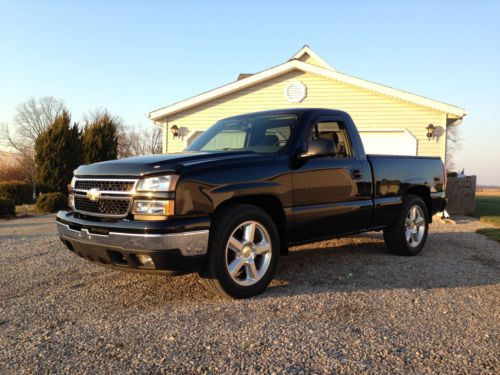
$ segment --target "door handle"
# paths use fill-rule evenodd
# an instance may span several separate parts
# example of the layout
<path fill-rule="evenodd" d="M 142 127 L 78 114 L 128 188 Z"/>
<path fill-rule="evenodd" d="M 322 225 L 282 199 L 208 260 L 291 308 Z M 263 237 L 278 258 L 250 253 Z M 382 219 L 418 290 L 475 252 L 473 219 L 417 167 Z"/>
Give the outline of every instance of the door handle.
<path fill-rule="evenodd" d="M 352 171 L 351 169 L 351 178 L 355 180 L 357 180 L 362 179 L 363 175 L 361 171 L 357 169 L 353 169 Z"/>

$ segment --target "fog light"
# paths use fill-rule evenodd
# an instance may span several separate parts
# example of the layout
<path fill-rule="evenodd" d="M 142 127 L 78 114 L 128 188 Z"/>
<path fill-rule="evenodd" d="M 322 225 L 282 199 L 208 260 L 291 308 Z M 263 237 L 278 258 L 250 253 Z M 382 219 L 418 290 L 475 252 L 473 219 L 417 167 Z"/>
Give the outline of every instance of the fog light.
<path fill-rule="evenodd" d="M 142 254 L 138 254 L 137 257 L 138 261 L 142 264 L 141 265 L 148 267 L 154 267 L 154 263 L 151 257 L 147 255 Z"/>

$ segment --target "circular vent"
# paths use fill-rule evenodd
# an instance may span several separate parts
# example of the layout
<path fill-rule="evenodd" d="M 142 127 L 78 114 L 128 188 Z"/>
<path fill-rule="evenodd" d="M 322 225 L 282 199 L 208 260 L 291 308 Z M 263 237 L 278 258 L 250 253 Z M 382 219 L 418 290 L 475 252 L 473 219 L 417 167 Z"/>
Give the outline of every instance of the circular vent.
<path fill-rule="evenodd" d="M 306 96 L 307 94 L 307 89 L 305 85 L 301 82 L 297 81 L 291 83 L 286 87 L 285 91 L 285 95 L 289 102 L 296 103 L 302 102 Z"/>

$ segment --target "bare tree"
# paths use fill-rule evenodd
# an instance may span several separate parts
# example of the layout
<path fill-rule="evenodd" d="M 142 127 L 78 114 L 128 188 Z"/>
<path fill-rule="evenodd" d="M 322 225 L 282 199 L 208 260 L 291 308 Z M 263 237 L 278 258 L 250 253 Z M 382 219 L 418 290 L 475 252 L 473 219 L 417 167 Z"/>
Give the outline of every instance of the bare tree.
<path fill-rule="evenodd" d="M 37 99 L 32 97 L 25 102 L 17 106 L 17 113 L 13 120 L 17 125 L 17 133 L 20 139 L 28 139 L 34 142 L 41 133 L 46 130 L 49 125 L 53 123 L 56 118 L 60 115 L 65 108 L 63 101 L 52 97 L 48 96 Z"/>
<path fill-rule="evenodd" d="M 162 134 L 161 129 L 155 127 L 154 129 L 138 127 L 139 128 L 123 127 L 119 134 L 119 148 L 118 152 L 120 158 L 151 154 L 157 154 L 162 152 Z"/>
<path fill-rule="evenodd" d="M 447 135 L 446 154 L 446 166 L 447 170 L 453 170 L 455 167 L 455 157 L 456 153 L 460 150 L 463 139 L 461 135 L 459 126 L 455 125 L 447 125 L 447 130 L 446 137 Z"/>
<path fill-rule="evenodd" d="M 24 167 L 19 161 L 16 154 L 7 152 L 0 151 L 0 181 L 9 180 L 24 180 L 29 179 L 28 171 Z"/>
<path fill-rule="evenodd" d="M 84 127 L 88 126 L 94 123 L 99 121 L 103 118 L 107 118 L 111 121 L 116 124 L 119 129 L 123 128 L 124 125 L 121 117 L 116 115 L 112 115 L 107 108 L 101 107 L 102 108 L 97 108 L 88 112 L 88 113 L 83 116 Z"/>
<path fill-rule="evenodd" d="M 14 118 L 15 128 L 14 134 L 8 124 L 2 124 L 0 131 L 0 138 L 6 146 L 11 148 L 20 153 L 29 157 L 32 152 L 37 137 L 51 125 L 57 116 L 59 116 L 65 108 L 64 103 L 60 100 L 50 97 L 44 97 L 37 99 L 32 97 L 25 102 L 17 106 L 17 113 Z"/>
<path fill-rule="evenodd" d="M 14 151 L 14 156 L 27 172 L 31 181 L 34 181 L 35 166 L 34 157 L 34 145 L 37 138 L 41 133 L 45 131 L 62 112 L 65 108 L 63 101 L 49 96 L 37 99 L 32 97 L 25 102 L 17 106 L 17 112 L 14 118 L 14 125 L 12 128 L 7 124 L 1 124 L 0 129 L 0 140 L 2 145 Z"/>

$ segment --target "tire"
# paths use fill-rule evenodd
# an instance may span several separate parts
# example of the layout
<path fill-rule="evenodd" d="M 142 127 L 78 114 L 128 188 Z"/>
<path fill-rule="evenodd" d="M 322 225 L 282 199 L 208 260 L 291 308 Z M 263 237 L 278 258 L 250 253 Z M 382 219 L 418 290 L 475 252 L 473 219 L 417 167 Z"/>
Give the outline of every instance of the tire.
<path fill-rule="evenodd" d="M 212 221 L 206 264 L 204 271 L 200 273 L 200 280 L 202 284 L 215 293 L 224 297 L 230 297 L 240 299 L 256 296 L 265 290 L 273 278 L 278 263 L 280 243 L 278 231 L 276 225 L 270 216 L 263 210 L 255 206 L 244 204 L 229 206 L 218 212 Z"/>
<path fill-rule="evenodd" d="M 404 197 L 403 208 L 398 221 L 384 229 L 384 238 L 387 249 L 389 253 L 409 256 L 413 256 L 419 254 L 425 245 L 428 233 L 429 220 L 428 209 L 424 201 L 418 196 L 409 194 Z"/>

